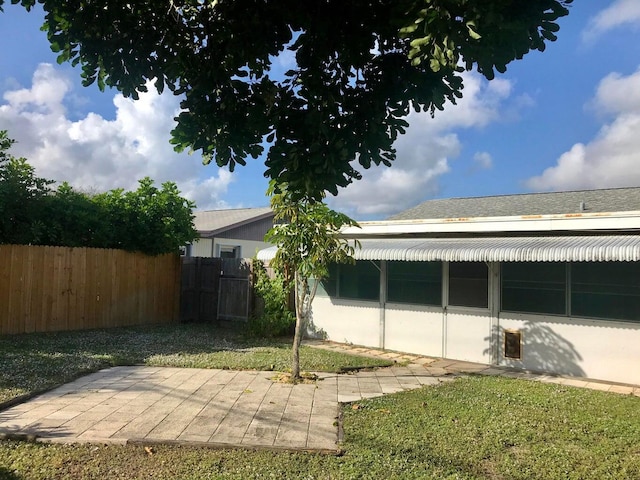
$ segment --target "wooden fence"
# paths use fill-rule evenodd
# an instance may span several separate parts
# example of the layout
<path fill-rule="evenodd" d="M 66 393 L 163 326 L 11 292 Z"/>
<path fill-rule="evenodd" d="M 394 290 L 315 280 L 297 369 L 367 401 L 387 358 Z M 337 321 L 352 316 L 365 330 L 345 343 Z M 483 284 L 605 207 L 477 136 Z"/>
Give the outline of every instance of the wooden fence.
<path fill-rule="evenodd" d="M 219 281 L 222 269 L 222 258 L 182 257 L 182 270 L 180 320 L 187 322 L 193 321 L 198 322 L 215 322 L 217 318 L 219 287 Z"/>
<path fill-rule="evenodd" d="M 178 256 L 169 254 L 154 257 L 118 250 L 14 245 L 0 245 L 0 334 L 102 328 L 147 324 L 166 323 L 178 320 L 180 295 L 180 260 Z"/>
<path fill-rule="evenodd" d="M 246 321 L 254 309 L 256 300 L 251 283 L 251 259 L 233 259 L 194 257 L 183 257 L 182 263 L 181 308 L 180 317 L 181 321 L 213 322 L 222 321 Z"/>

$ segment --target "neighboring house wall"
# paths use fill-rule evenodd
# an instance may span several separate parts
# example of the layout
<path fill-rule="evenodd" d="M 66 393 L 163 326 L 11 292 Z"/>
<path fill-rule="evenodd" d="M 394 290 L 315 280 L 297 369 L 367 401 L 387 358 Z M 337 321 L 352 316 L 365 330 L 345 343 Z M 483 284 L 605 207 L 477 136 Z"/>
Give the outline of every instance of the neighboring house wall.
<path fill-rule="evenodd" d="M 227 230 L 216 235 L 216 238 L 226 238 L 249 239 L 258 241 L 263 239 L 268 230 L 272 228 L 273 224 L 273 217 L 263 219 L 259 220 Z"/>
<path fill-rule="evenodd" d="M 435 295 L 425 295 L 424 303 L 437 303 L 440 294 L 440 305 L 418 305 L 416 301 L 391 302 L 388 296 L 410 297 L 411 282 L 437 282 L 432 276 L 430 280 L 412 278 L 408 271 L 401 276 L 389 272 L 389 262 L 357 261 L 357 268 L 333 273 L 333 278 L 320 289 L 313 305 L 313 326 L 330 340 L 418 354 L 506 366 L 533 371 L 584 377 L 625 383 L 640 384 L 640 369 L 635 368 L 640 362 L 640 310 L 638 281 L 633 280 L 614 285 L 618 281 L 604 282 L 601 289 L 595 274 L 581 282 L 589 293 L 569 292 L 579 288 L 571 278 L 572 263 L 557 264 L 558 269 L 567 271 L 566 289 L 558 281 L 551 279 L 540 281 L 533 275 L 527 275 L 531 284 L 523 293 L 517 291 L 518 284 L 503 283 L 504 264 L 497 262 L 488 263 L 486 281 L 476 278 L 456 279 L 450 268 L 465 262 L 441 262 L 441 284 L 434 283 Z M 610 279 L 640 278 L 640 262 L 608 262 L 624 274 L 613 272 Z M 505 332 L 515 332 L 521 336 L 520 359 L 505 357 Z M 552 309 L 561 304 L 568 310 L 560 314 L 511 312 L 501 310 L 503 294 L 512 311 L 520 301 L 523 309 Z M 593 317 L 608 315 L 625 318 L 586 318 L 582 315 L 571 315 L 571 308 L 592 312 Z M 437 262 L 394 262 L 426 269 Z M 375 279 L 366 263 L 375 264 L 380 276 Z M 474 291 L 486 291 L 486 304 L 479 306 L 482 300 Z M 457 298 L 454 289 L 471 289 Z M 451 305 L 464 302 L 475 303 L 476 306 Z M 379 281 L 379 295 L 373 289 L 375 281 Z M 398 289 L 396 284 L 404 278 L 407 282 Z M 585 269 L 585 262 L 580 262 L 576 268 Z M 600 268 L 596 265 L 591 270 L 596 274 Z"/>
<path fill-rule="evenodd" d="M 268 208 L 259 208 L 257 209 L 244 209 L 200 212 L 196 217 L 195 224 L 201 237 L 185 249 L 186 256 L 195 257 L 217 257 L 250 258 L 254 257 L 257 251 L 273 245 L 264 241 L 264 236 L 273 225 L 273 215 Z"/>
<path fill-rule="evenodd" d="M 242 240 L 235 238 L 215 238 L 213 241 L 213 256 L 217 257 L 221 256 L 221 250 L 227 248 L 227 249 L 231 248 L 238 249 L 237 252 L 236 258 L 253 258 L 258 250 L 270 247 L 272 245 L 265 242 L 250 240 Z"/>
<path fill-rule="evenodd" d="M 213 257 L 213 239 L 201 238 L 193 242 L 187 249 L 187 257 Z"/>

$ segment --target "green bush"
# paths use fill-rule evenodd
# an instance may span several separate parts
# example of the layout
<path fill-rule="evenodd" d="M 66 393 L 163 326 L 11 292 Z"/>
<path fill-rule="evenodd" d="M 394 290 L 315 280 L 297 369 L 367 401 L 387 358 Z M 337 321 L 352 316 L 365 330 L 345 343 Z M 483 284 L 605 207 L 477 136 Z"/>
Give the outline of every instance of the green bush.
<path fill-rule="evenodd" d="M 249 330 L 253 335 L 265 337 L 273 337 L 291 334 L 295 325 L 295 316 L 288 307 L 289 303 L 290 286 L 281 274 L 270 278 L 262 262 L 254 258 L 253 262 L 254 280 L 254 287 L 256 295 L 263 305 L 251 317 L 249 323 Z"/>
<path fill-rule="evenodd" d="M 194 227 L 192 210 L 196 205 L 182 197 L 175 183 L 166 181 L 159 189 L 149 177 L 140 180 L 138 188 L 130 192 L 119 189 L 92 195 L 76 191 L 66 181 L 53 190 L 50 186 L 56 181 L 37 177 L 34 168 L 23 158 L 15 158 L 7 152 L 15 141 L 9 138 L 5 130 L 0 130 L 0 244 L 25 244 L 76 247 L 111 248 L 142 252 L 149 255 L 178 252 L 179 248 L 196 239 L 198 235 Z"/>

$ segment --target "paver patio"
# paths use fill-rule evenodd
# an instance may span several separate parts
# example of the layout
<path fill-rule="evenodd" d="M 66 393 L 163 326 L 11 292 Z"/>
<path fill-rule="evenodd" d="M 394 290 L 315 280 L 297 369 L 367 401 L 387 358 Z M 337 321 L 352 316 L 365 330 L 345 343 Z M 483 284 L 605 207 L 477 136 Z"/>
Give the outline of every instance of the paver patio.
<path fill-rule="evenodd" d="M 334 452 L 339 450 L 338 426 L 339 404 L 440 383 L 468 373 L 530 378 L 542 381 L 629 394 L 640 395 L 640 387 L 615 385 L 583 379 L 533 375 L 481 364 L 403 355 L 408 364 L 349 374 L 319 374 L 318 382 L 294 385 L 273 381 L 274 372 L 173 368 L 139 366 L 115 367 L 88 375 L 0 412 L 0 438 L 30 439 L 44 442 L 139 443 L 171 443 L 225 447 L 266 448 Z M 328 343 L 314 343 L 315 347 L 345 350 L 357 354 L 387 356 L 387 352 L 362 349 Z"/>

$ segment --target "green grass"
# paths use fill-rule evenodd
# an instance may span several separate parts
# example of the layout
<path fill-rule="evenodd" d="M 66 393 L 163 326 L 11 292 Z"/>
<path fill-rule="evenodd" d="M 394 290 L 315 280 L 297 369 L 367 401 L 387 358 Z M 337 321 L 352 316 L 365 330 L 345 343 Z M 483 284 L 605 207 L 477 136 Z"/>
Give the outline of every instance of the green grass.
<path fill-rule="evenodd" d="M 139 364 L 180 367 L 246 369 L 286 371 L 290 369 L 291 355 L 291 339 L 259 339 L 243 336 L 234 331 L 217 329 L 204 324 L 184 324 L 178 325 L 52 333 L 0 336 L 0 403 L 23 395 L 41 391 L 63 383 L 84 374 L 110 366 Z M 362 368 L 390 365 L 388 361 L 321 350 L 303 346 L 301 350 L 301 369 L 309 371 L 339 371 L 343 368 Z"/>
<path fill-rule="evenodd" d="M 262 451 L 200 449 L 174 446 L 155 446 L 152 455 L 140 446 L 53 445 L 0 440 L 0 479 L 144 479 L 153 478 L 206 479 L 297 478 L 318 479 L 402 478 L 406 479 L 640 479 L 640 398 L 515 379 L 471 376 L 434 387 L 358 402 L 358 409 L 346 404 L 343 411 L 345 437 L 342 456 Z M 290 340 L 256 340 L 201 324 L 46 334 L 35 334 L 0 337 L 0 401 L 43 389 L 109 365 L 139 364 L 217 368 L 287 370 L 290 360 Z M 381 365 L 379 360 L 302 347 L 302 369 L 334 371 L 346 368 Z"/>
<path fill-rule="evenodd" d="M 240 450 L 215 450 L 156 446 L 151 456 L 140 446 L 47 445 L 0 441 L 0 477 L 27 479 L 137 479 L 160 478 L 201 479 L 301 478 L 312 479 L 358 479 L 362 478 L 425 479 L 640 479 L 640 398 L 514 379 L 472 376 L 441 385 L 359 402 L 357 410 L 350 405 L 344 407 L 345 453 L 340 457 L 302 453 L 255 452 Z"/>

